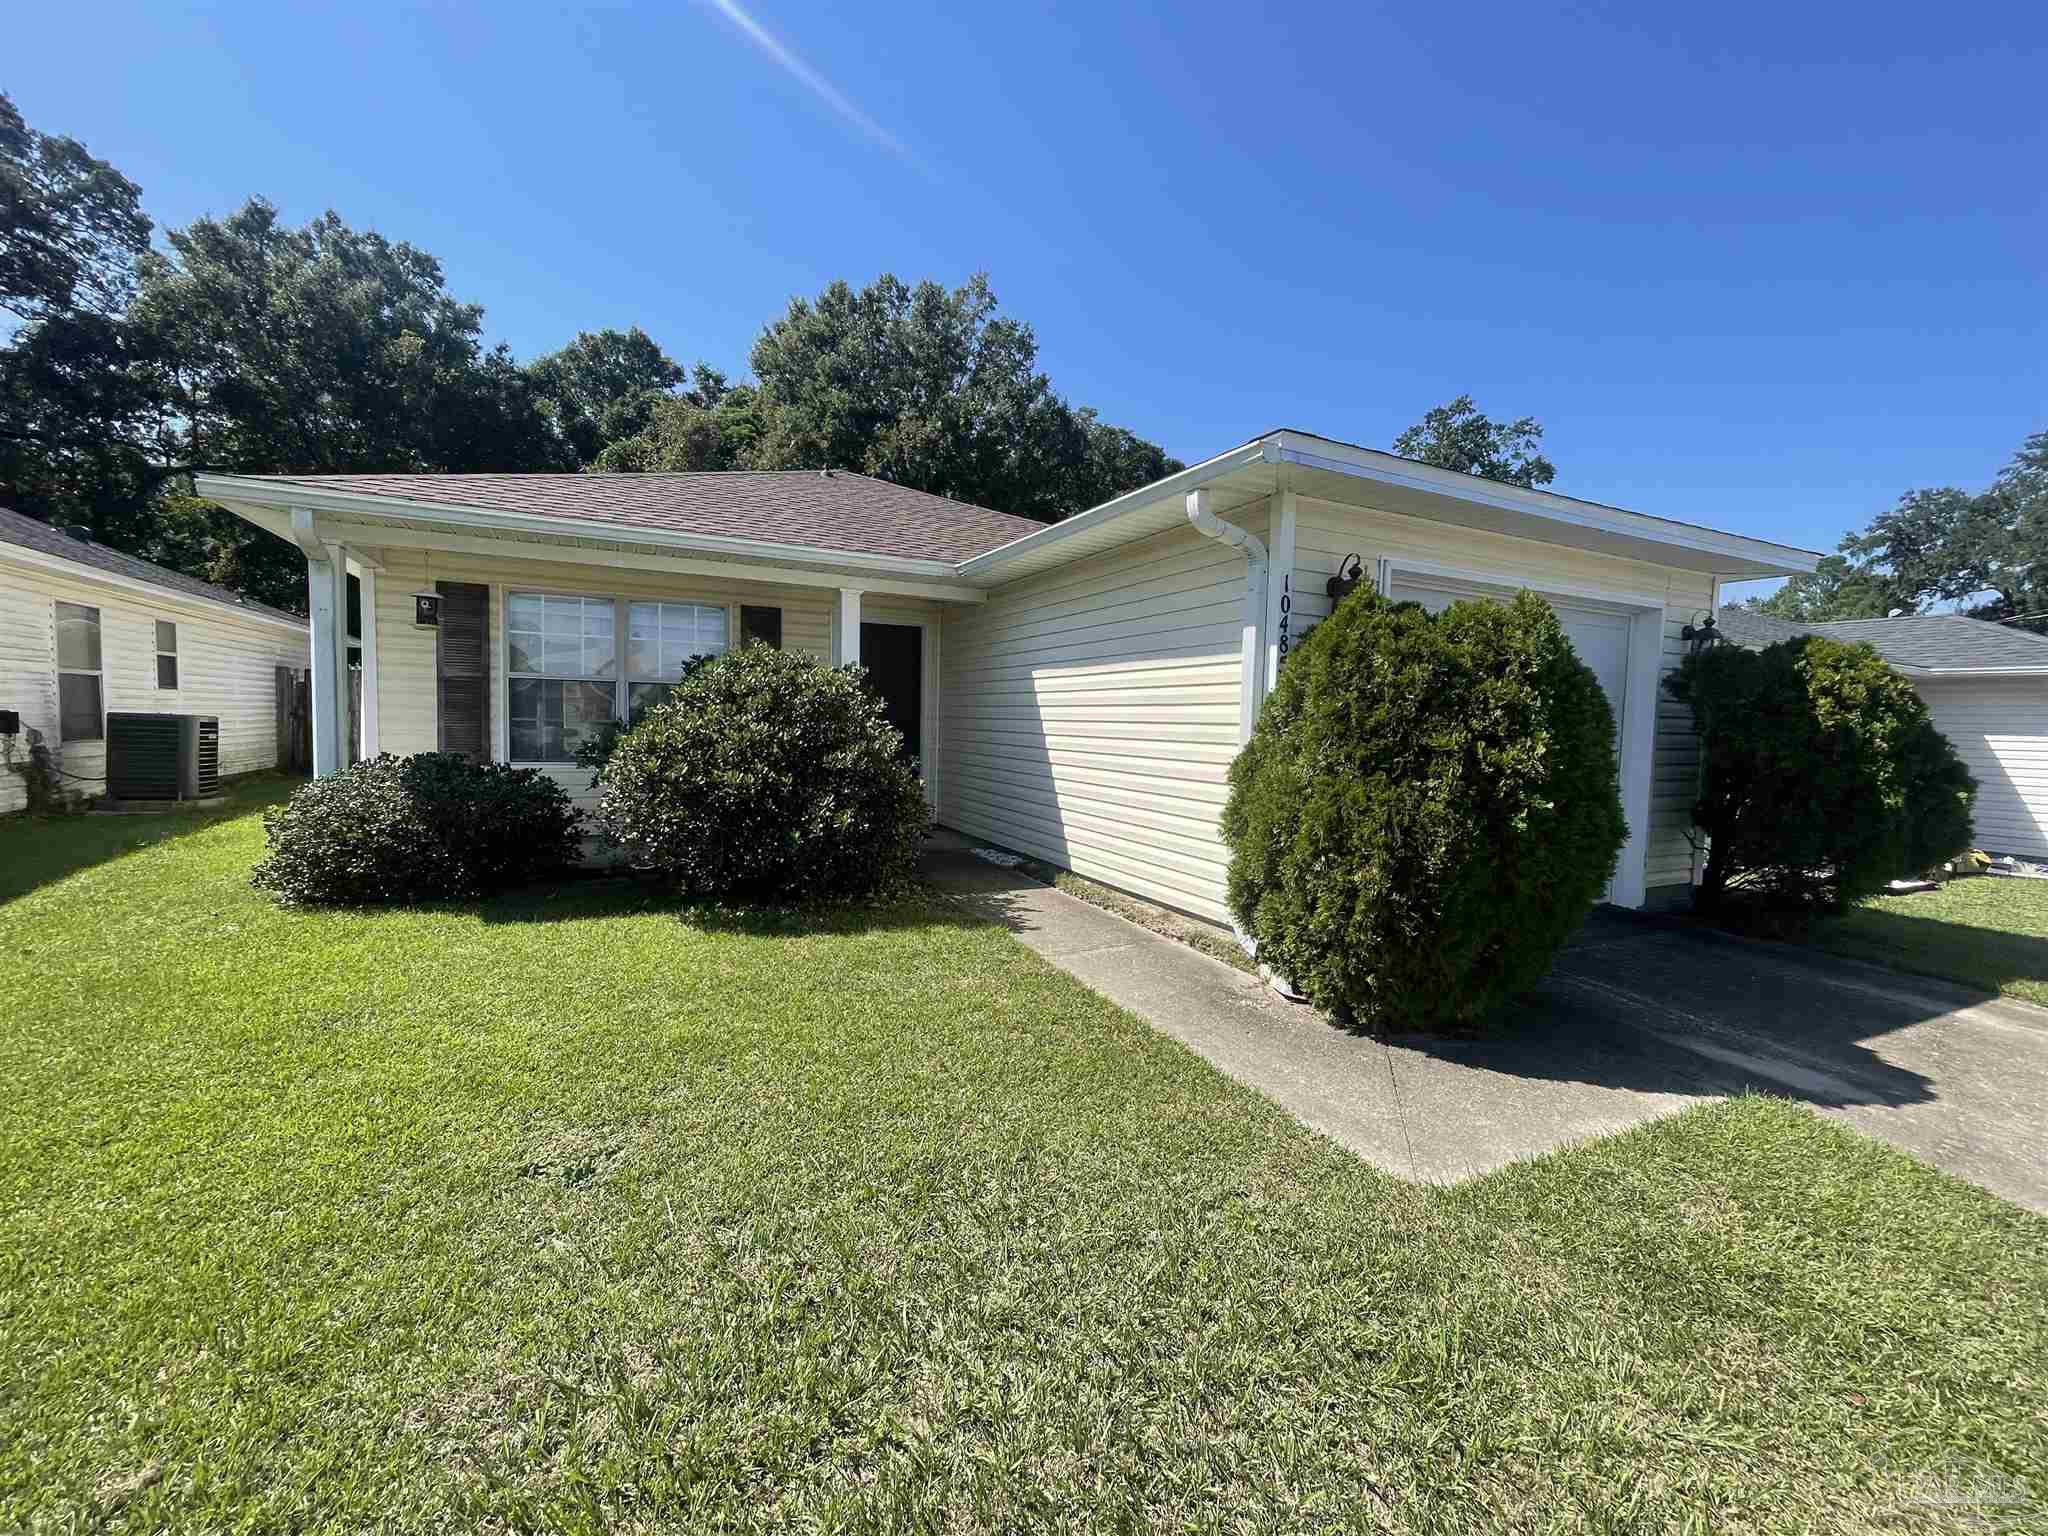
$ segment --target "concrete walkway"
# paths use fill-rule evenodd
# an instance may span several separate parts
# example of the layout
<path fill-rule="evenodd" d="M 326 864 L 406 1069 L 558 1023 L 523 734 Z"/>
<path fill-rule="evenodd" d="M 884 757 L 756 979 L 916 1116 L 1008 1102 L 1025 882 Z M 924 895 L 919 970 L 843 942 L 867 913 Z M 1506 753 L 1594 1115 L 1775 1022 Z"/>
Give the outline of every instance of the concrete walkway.
<path fill-rule="evenodd" d="M 1748 1088 L 1794 1097 L 2035 1210 L 2048 1211 L 2048 1011 L 1796 950 L 1718 937 L 1692 928 L 1603 910 L 1595 915 L 1501 1037 L 1481 1041 L 1379 1040 L 1339 1028 L 1310 1008 L 1285 1002 L 1251 976 L 1041 883 L 978 858 L 961 839 L 942 833 L 926 857 L 926 874 L 937 886 L 1007 927 L 1028 947 L 1379 1167 L 1420 1181 L 1451 1182 Z"/>

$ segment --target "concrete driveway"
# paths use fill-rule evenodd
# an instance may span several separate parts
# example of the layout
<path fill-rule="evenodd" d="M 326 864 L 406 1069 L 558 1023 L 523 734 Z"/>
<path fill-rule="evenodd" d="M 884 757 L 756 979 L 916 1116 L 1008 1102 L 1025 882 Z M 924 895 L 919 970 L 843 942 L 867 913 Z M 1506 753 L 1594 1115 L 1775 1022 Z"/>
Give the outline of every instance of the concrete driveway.
<path fill-rule="evenodd" d="M 950 837 L 934 845 L 926 872 L 943 889 L 1012 929 L 1026 945 L 1378 1166 L 1418 1181 L 1449 1182 L 1746 1089 L 1791 1096 L 2021 1204 L 2048 1213 L 2048 1011 L 1797 949 L 1726 938 L 1676 922 L 1598 911 L 1506 1031 L 1488 1041 L 1379 1040 L 1341 1030 L 1310 1008 L 1286 1003 L 1250 976 L 1063 893 L 983 861 Z"/>

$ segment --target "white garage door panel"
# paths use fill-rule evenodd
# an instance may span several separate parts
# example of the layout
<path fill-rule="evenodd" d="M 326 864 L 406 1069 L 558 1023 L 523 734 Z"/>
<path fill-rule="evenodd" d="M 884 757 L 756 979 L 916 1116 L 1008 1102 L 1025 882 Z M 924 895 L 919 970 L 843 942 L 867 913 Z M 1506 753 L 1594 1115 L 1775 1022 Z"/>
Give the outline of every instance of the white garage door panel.
<path fill-rule="evenodd" d="M 1632 621 L 1624 615 L 1574 606 L 1551 598 L 1551 604 L 1577 655 L 1597 677 L 1608 699 L 1615 718 L 1617 752 L 1622 736 L 1628 687 Z M 1415 601 L 1433 614 L 1460 600 L 1506 601 L 1487 591 L 1437 587 L 1395 579 L 1389 593 L 1395 601 Z M 1607 900 L 1618 900 L 1622 881 L 1619 870 L 1607 893 Z"/>

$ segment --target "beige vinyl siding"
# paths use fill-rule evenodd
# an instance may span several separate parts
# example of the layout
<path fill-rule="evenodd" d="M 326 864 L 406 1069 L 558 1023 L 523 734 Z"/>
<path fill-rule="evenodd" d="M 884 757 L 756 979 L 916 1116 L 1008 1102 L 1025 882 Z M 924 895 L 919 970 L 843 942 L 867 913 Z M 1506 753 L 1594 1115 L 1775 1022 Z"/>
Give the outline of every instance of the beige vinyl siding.
<path fill-rule="evenodd" d="M 1974 811 L 1976 845 L 1987 851 L 2037 859 L 2048 858 L 2048 678 L 2004 680 L 1915 681 L 1937 728 L 1947 736 L 1979 784 Z"/>
<path fill-rule="evenodd" d="M 1661 676 L 1676 668 L 1684 652 L 1678 633 L 1695 614 L 1712 606 L 1711 576 L 1304 497 L 1298 498 L 1294 574 L 1294 612 L 1297 637 L 1331 610 L 1325 583 L 1350 553 L 1360 555 L 1366 581 L 1371 582 L 1381 557 L 1510 574 L 1540 592 L 1546 584 L 1663 596 L 1663 647 L 1654 748 L 1645 883 L 1649 892 L 1692 882 L 1692 848 L 1687 836 L 1697 784 L 1698 747 L 1688 711 L 1663 693 Z"/>
<path fill-rule="evenodd" d="M 994 590 L 984 606 L 948 611 L 943 630 L 940 820 L 962 833 L 1031 854 L 1142 896 L 1220 922 L 1229 920 L 1224 903 L 1226 854 L 1216 828 L 1236 750 L 1246 567 L 1242 554 L 1187 529 L 1174 529 L 1114 551 L 1075 562 Z M 1241 522 L 1262 533 L 1266 515 L 1261 507 Z"/>
<path fill-rule="evenodd" d="M 91 795 L 104 791 L 105 740 L 62 743 L 58 731 L 54 609 L 58 600 L 93 607 L 100 612 L 103 707 L 107 710 L 214 715 L 220 722 L 220 772 L 231 776 L 276 765 L 276 668 L 309 666 L 307 634 L 234 615 L 218 604 L 97 584 L 92 580 L 0 560 L 0 707 L 19 709 L 24 727 L 40 730 L 59 755 L 71 789 Z M 160 619 L 177 625 L 179 688 L 158 689 L 155 626 Z M 20 776 L 0 772 L 0 812 L 20 810 L 27 801 Z M 26 750 L 26 733 L 14 743 L 17 756 Z"/>
<path fill-rule="evenodd" d="M 383 568 L 375 577 L 379 750 L 400 754 L 434 750 L 438 742 L 434 631 L 414 625 L 413 593 L 440 581 L 480 583 L 492 588 L 490 722 L 494 754 L 502 749 L 505 702 L 504 637 L 505 595 L 513 590 L 716 604 L 733 610 L 727 634 L 736 641 L 739 605 L 778 606 L 783 611 L 783 647 L 831 661 L 837 593 L 831 589 L 721 580 L 584 564 L 441 552 L 431 555 L 407 547 L 369 550 Z M 547 767 L 581 805 L 592 803 L 588 771 L 561 764 Z M 933 606 L 911 598 L 887 598 L 886 615 L 901 622 L 929 616 Z M 863 616 L 883 620 L 880 602 Z"/>

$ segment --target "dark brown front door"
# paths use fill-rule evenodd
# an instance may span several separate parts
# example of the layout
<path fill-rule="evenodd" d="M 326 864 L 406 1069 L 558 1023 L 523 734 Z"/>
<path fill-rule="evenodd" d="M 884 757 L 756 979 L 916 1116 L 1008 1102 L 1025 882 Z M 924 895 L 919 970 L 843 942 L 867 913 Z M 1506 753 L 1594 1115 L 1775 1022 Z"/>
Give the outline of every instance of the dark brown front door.
<path fill-rule="evenodd" d="M 890 721 L 904 736 L 906 755 L 922 763 L 922 630 L 919 626 L 864 622 L 861 626 L 861 662 L 867 672 L 869 684 L 880 698 Z"/>

